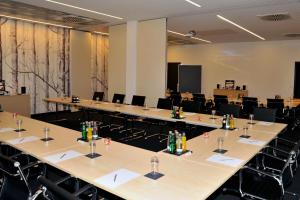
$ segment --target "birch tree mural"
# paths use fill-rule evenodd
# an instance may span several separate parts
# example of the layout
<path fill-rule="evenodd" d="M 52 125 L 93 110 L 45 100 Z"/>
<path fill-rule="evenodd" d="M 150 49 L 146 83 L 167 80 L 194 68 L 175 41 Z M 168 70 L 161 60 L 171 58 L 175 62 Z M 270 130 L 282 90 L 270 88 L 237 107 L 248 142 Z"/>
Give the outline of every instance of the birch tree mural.
<path fill-rule="evenodd" d="M 70 96 L 70 68 L 69 64 L 70 42 L 70 30 L 68 29 L 29 23 L 21 21 L 9 20 L 0 17 L 0 78 L 6 81 L 6 88 L 11 94 L 15 94 L 20 91 L 20 87 L 24 86 L 27 88 L 27 92 L 31 97 L 31 113 L 41 113 L 54 110 L 54 105 L 48 104 L 43 101 L 43 98 L 52 98 L 66 95 Z"/>
<path fill-rule="evenodd" d="M 91 83 L 92 91 L 95 92 L 95 91 L 104 92 L 104 99 L 107 100 L 108 88 L 108 36 L 106 36 L 98 34 L 92 34 L 91 51 L 91 73 L 92 71 L 91 79 L 92 77 Z"/>

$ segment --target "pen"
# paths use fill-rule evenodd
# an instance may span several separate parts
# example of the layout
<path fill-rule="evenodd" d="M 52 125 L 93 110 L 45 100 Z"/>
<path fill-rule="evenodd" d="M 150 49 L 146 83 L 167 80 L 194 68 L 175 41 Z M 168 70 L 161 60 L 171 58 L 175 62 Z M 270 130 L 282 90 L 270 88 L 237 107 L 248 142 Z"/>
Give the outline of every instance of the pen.
<path fill-rule="evenodd" d="M 61 159 L 65 156 L 66 156 L 65 152 L 60 158 Z"/>
<path fill-rule="evenodd" d="M 116 173 L 114 176 L 114 183 L 116 181 L 117 175 Z"/>
<path fill-rule="evenodd" d="M 23 138 L 19 140 L 19 144 L 20 143 L 26 138 Z"/>

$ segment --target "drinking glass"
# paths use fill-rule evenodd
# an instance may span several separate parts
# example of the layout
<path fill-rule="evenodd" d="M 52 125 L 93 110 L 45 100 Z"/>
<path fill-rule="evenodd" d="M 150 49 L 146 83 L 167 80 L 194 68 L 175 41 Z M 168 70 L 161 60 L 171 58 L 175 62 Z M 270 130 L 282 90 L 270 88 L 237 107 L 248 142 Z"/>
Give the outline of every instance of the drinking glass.
<path fill-rule="evenodd" d="M 150 160 L 151 164 L 151 171 L 153 175 L 156 175 L 159 171 L 159 160 L 157 156 L 153 156 L 152 158 L 151 156 L 151 162 Z"/>
<path fill-rule="evenodd" d="M 218 147 L 218 151 L 222 151 L 223 149 L 224 137 L 218 137 L 217 139 Z"/>
<path fill-rule="evenodd" d="M 21 130 L 22 120 L 23 119 L 17 119 L 16 124 L 17 122 L 17 130 L 20 131 Z"/>
<path fill-rule="evenodd" d="M 47 141 L 48 140 L 50 129 L 51 128 L 45 127 L 44 130 L 44 137 Z"/>
<path fill-rule="evenodd" d="M 250 124 L 253 124 L 254 114 L 250 114 L 249 116 Z"/>
<path fill-rule="evenodd" d="M 248 135 L 248 125 L 244 125 L 243 128 L 243 135 L 247 137 Z"/>
<path fill-rule="evenodd" d="M 211 112 L 212 116 L 211 119 L 216 119 L 215 116 L 216 112 L 217 111 L 213 109 Z"/>
<path fill-rule="evenodd" d="M 90 143 L 90 155 L 94 155 L 96 151 L 96 141 L 95 140 L 91 140 Z"/>

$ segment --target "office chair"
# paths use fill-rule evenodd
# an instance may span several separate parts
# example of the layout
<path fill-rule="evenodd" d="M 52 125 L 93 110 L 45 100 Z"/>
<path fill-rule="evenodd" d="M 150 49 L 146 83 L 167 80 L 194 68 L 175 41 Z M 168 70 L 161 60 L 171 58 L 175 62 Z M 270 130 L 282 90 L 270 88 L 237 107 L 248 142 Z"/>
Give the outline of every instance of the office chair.
<path fill-rule="evenodd" d="M 80 188 L 79 184 L 77 181 L 79 180 L 75 180 L 76 182 L 75 184 L 77 185 L 75 191 L 67 191 L 71 189 L 67 188 L 64 188 L 60 185 L 71 180 L 71 179 L 75 179 L 70 176 L 64 177 L 61 179 L 57 181 L 52 181 L 43 176 L 38 176 L 38 180 L 41 184 L 44 198 L 52 200 L 94 200 L 99 199 L 97 196 L 97 191 L 95 187 L 89 184 L 86 184 Z"/>
<path fill-rule="evenodd" d="M 103 101 L 104 93 L 105 92 L 94 92 L 93 98 L 92 98 L 94 101 L 97 100 L 98 97 L 98 101 Z"/>
<path fill-rule="evenodd" d="M 181 103 L 182 108 L 184 112 L 189 112 L 200 113 L 202 109 L 201 110 L 202 106 L 202 102 L 200 101 L 195 101 L 183 100 Z"/>
<path fill-rule="evenodd" d="M 117 103 L 118 101 L 121 105 L 122 104 L 124 103 L 125 95 L 123 94 L 119 94 L 115 93 L 113 97 L 112 103 Z"/>
<path fill-rule="evenodd" d="M 206 103 L 206 99 L 204 94 L 194 93 L 193 96 L 193 101 L 201 102 L 201 111 L 206 112 L 207 112 Z"/>
<path fill-rule="evenodd" d="M 239 118 L 240 112 L 240 107 L 239 105 L 229 104 L 220 104 L 220 106 L 219 111 L 220 115 L 224 115 L 228 114 L 230 115 L 232 114 L 235 118 Z"/>
<path fill-rule="evenodd" d="M 158 100 L 157 107 L 158 109 L 162 109 L 171 110 L 172 108 L 172 101 L 170 99 L 160 98 Z"/>
<path fill-rule="evenodd" d="M 215 109 L 218 111 L 220 109 L 220 105 L 223 104 L 228 104 L 228 97 L 225 95 L 214 95 L 214 99 Z"/>
<path fill-rule="evenodd" d="M 172 106 L 180 106 L 180 105 L 182 98 L 180 93 L 178 92 L 171 92 L 171 94 L 169 98 L 170 98 L 172 102 Z"/>
<path fill-rule="evenodd" d="M 255 97 L 244 97 L 242 98 L 242 102 L 243 110 L 242 108 L 243 114 L 247 115 L 252 114 L 253 114 L 254 108 L 258 107 L 258 99 Z"/>
<path fill-rule="evenodd" d="M 145 98 L 147 98 L 145 96 L 133 95 L 131 105 L 138 106 L 144 106 L 145 102 Z"/>
<path fill-rule="evenodd" d="M 276 117 L 279 119 L 283 119 L 284 115 L 284 99 L 267 99 L 267 107 L 270 108 L 277 109 L 276 113 Z"/>
<path fill-rule="evenodd" d="M 270 122 L 275 122 L 276 118 L 276 111 L 277 111 L 276 109 L 266 108 L 255 108 L 253 112 L 254 116 L 254 120 Z"/>
<path fill-rule="evenodd" d="M 0 200 L 26 200 L 30 199 L 34 200 L 36 197 L 35 193 L 37 190 L 36 178 L 31 176 L 31 172 L 30 170 L 34 168 L 40 164 L 39 162 L 26 162 L 28 158 L 22 159 L 20 157 L 28 155 L 20 154 L 12 156 L 6 156 L 0 153 L 0 169 L 2 181 L 0 193 Z M 23 161 L 17 161 L 18 159 Z"/>

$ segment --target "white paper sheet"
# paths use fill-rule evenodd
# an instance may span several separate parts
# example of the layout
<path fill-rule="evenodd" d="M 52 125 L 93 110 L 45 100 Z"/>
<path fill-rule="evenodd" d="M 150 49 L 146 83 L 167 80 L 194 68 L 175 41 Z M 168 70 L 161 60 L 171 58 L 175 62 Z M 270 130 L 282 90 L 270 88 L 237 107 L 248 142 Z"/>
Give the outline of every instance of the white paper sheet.
<path fill-rule="evenodd" d="M 237 141 L 244 144 L 247 144 L 259 146 L 263 146 L 267 143 L 265 141 L 255 140 L 245 138 L 241 138 Z"/>
<path fill-rule="evenodd" d="M 154 108 L 155 109 L 151 109 L 151 111 L 156 112 L 162 111 L 162 109 L 158 109 Z"/>
<path fill-rule="evenodd" d="M 9 132 L 16 130 L 13 128 L 0 128 L 0 133 Z"/>
<path fill-rule="evenodd" d="M 140 176 L 140 174 L 130 171 L 126 169 L 121 169 L 117 170 L 108 174 L 96 179 L 95 181 L 96 183 L 112 189 L 113 189 Z"/>
<path fill-rule="evenodd" d="M 57 163 L 67 160 L 78 157 L 83 155 L 82 153 L 72 150 L 68 150 L 70 151 L 67 151 L 56 154 L 44 157 L 44 159 L 45 159 L 53 163 Z"/>
<path fill-rule="evenodd" d="M 207 161 L 212 162 L 213 162 L 229 166 L 234 167 L 238 167 L 243 161 L 243 160 L 231 157 L 218 154 L 216 154 L 212 156 L 207 159 Z"/>
<path fill-rule="evenodd" d="M 275 123 L 269 122 L 267 122 L 261 121 L 257 123 L 257 125 L 270 126 L 274 124 Z"/>
<path fill-rule="evenodd" d="M 195 113 L 185 112 L 184 115 L 187 116 L 192 116 L 197 114 Z"/>
<path fill-rule="evenodd" d="M 9 140 L 7 142 L 14 145 L 19 144 L 30 142 L 34 141 L 39 140 L 39 138 L 35 136 L 30 136 L 26 137 L 23 137 L 15 139 Z"/>

